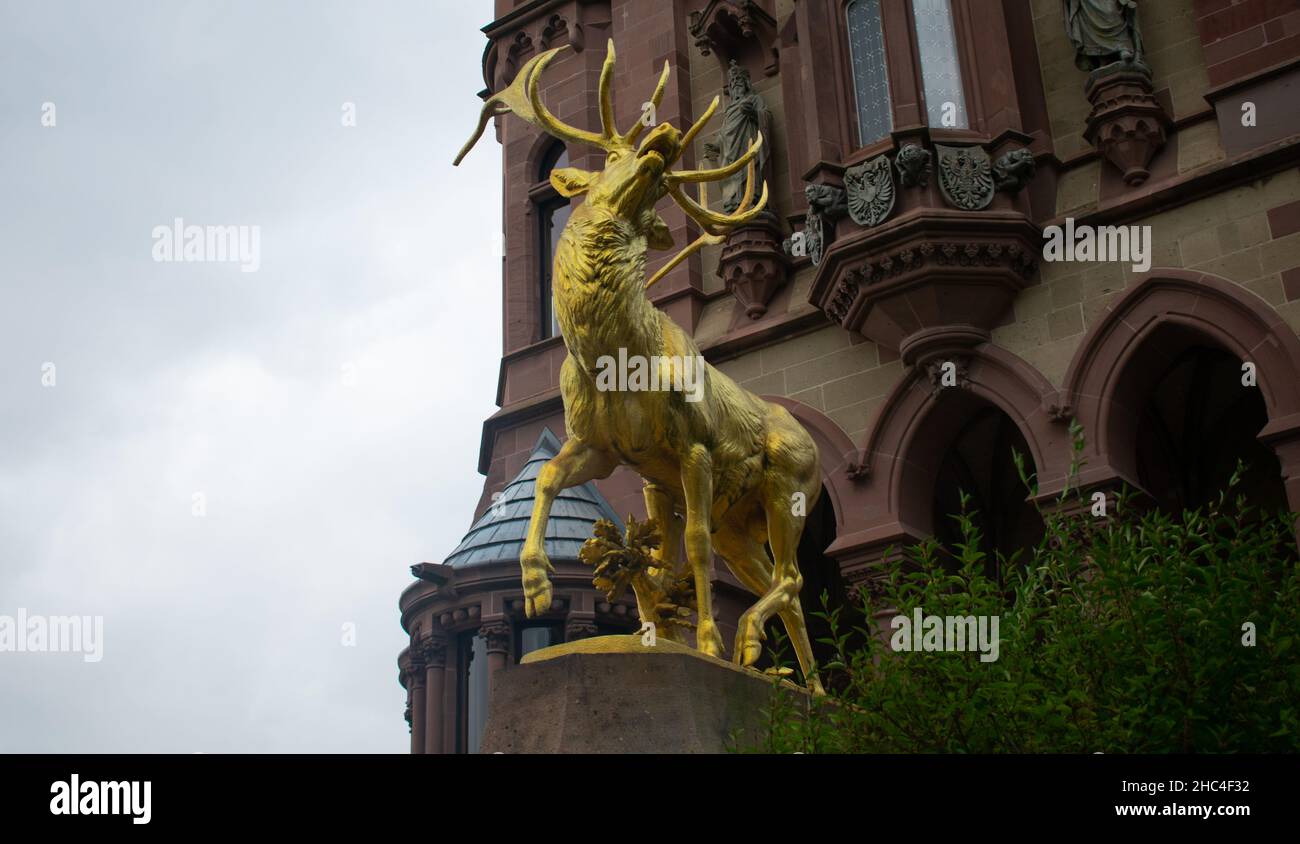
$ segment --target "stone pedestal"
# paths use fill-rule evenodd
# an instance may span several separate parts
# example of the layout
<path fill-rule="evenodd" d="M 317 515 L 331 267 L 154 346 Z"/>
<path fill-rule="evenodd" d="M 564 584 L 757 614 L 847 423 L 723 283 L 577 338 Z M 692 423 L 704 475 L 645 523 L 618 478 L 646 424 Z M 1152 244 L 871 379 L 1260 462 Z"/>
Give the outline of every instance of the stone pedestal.
<path fill-rule="evenodd" d="M 774 214 L 764 213 L 751 223 L 736 229 L 729 236 L 722 250 L 718 271 L 727 288 L 745 308 L 750 319 L 760 319 L 767 311 L 767 307 L 778 290 L 786 283 L 788 272 L 788 259 L 782 249 L 781 227 Z"/>
<path fill-rule="evenodd" d="M 586 639 L 530 653 L 521 664 L 504 672 L 492 692 L 481 753 L 721 753 L 736 745 L 731 736 L 739 735 L 741 747 L 755 745 L 761 736 L 764 709 L 770 708 L 773 694 L 789 694 L 806 701 L 807 693 L 788 683 L 775 684 L 773 678 L 703 655 L 691 648 L 660 638 L 654 647 L 642 646 L 637 634 Z"/>
<path fill-rule="evenodd" d="M 1116 63 L 1092 72 L 1085 87 L 1085 94 L 1093 107 L 1087 119 L 1085 138 L 1120 171 L 1126 184 L 1136 186 L 1148 179 L 1150 162 L 1166 142 L 1166 133 L 1171 121 L 1154 95 L 1150 72 L 1145 65 L 1130 63 Z"/>

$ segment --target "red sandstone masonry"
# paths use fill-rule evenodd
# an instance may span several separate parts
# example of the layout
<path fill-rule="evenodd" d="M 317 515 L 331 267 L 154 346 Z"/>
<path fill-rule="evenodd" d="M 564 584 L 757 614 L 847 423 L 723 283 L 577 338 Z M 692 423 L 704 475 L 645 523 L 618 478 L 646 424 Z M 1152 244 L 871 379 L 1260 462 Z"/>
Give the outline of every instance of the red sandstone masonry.
<path fill-rule="evenodd" d="M 1197 14 L 1197 25 L 1211 85 L 1225 84 L 1294 58 L 1300 54 L 1300 11 L 1293 0 L 1197 0 L 1194 7 Z"/>
<path fill-rule="evenodd" d="M 1274 239 L 1284 237 L 1300 230 L 1300 199 L 1274 208 L 1268 211 L 1268 218 L 1271 235 Z"/>
<path fill-rule="evenodd" d="M 1203 44 L 1209 44 L 1281 17 L 1295 11 L 1296 7 L 1294 0 L 1242 0 L 1223 7 L 1212 13 L 1197 17 L 1197 25 Z"/>

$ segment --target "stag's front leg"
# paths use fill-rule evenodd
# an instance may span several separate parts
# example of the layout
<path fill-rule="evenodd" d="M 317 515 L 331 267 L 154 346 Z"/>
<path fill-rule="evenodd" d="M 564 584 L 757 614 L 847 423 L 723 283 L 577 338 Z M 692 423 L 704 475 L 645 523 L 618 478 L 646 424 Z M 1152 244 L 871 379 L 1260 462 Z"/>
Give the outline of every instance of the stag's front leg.
<path fill-rule="evenodd" d="M 703 444 L 691 447 L 682 462 L 681 470 L 686 509 L 685 541 L 687 557 L 692 569 L 696 594 L 698 620 L 696 636 L 697 649 L 712 656 L 723 657 L 722 639 L 713 616 L 711 604 L 711 584 L 709 578 L 709 567 L 712 555 L 711 540 L 712 478 L 711 456 Z"/>
<path fill-rule="evenodd" d="M 544 465 L 538 474 L 534 506 L 524 546 L 520 557 L 526 616 L 530 618 L 546 613 L 551 604 L 552 588 L 548 575 L 553 569 L 544 550 L 544 538 L 553 501 L 560 491 L 597 479 L 608 477 L 618 463 L 602 453 L 589 447 L 576 437 L 572 437 L 565 442 L 558 454 Z"/>

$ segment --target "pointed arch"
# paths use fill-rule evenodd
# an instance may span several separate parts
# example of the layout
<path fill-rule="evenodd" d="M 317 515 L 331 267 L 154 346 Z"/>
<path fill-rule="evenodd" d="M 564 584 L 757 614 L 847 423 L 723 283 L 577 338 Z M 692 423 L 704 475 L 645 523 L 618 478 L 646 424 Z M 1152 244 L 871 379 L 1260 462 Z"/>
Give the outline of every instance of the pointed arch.
<path fill-rule="evenodd" d="M 1258 385 L 1269 419 L 1257 438 L 1272 447 L 1278 456 L 1291 509 L 1300 511 L 1300 340 L 1282 318 L 1261 298 L 1224 278 L 1207 273 L 1171 268 L 1156 268 L 1138 278 L 1130 288 L 1114 300 L 1081 343 L 1067 371 L 1061 393 L 1067 408 L 1084 425 L 1088 464 L 1081 476 L 1084 483 L 1120 480 L 1138 487 L 1135 433 L 1147 390 L 1179 355 L 1198 345 L 1215 347 L 1255 366 Z"/>
<path fill-rule="evenodd" d="M 865 497 L 861 486 L 853 478 L 858 459 L 859 451 L 847 434 L 831 419 L 816 409 L 799 401 L 783 396 L 763 396 L 764 400 L 782 406 L 794 416 L 813 438 L 820 453 L 823 482 L 835 515 L 837 535 L 842 535 L 848 530 L 852 530 L 855 522 L 861 522 L 865 512 Z"/>
<path fill-rule="evenodd" d="M 974 346 L 935 351 L 911 368 L 886 399 L 863 447 L 867 523 L 855 534 L 841 536 L 831 550 L 852 579 L 878 564 L 885 549 L 933 534 L 933 490 L 949 445 L 976 414 L 992 406 L 1011 420 L 1023 439 L 1035 472 L 1040 479 L 1064 475 L 1069 463 L 1068 428 L 1053 421 L 1058 399 L 1057 391 L 1036 369 L 1012 353 L 988 341 Z M 953 363 L 958 385 L 940 389 L 931 374 L 940 374 L 943 363 Z"/>

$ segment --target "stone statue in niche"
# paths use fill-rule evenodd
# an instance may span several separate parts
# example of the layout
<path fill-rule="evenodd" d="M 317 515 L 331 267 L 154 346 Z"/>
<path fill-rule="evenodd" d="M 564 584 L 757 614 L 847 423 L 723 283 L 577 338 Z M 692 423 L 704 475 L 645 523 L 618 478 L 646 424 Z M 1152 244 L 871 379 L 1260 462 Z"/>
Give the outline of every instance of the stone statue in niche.
<path fill-rule="evenodd" d="M 1091 71 L 1116 62 L 1128 64 L 1142 64 L 1143 47 L 1137 20 L 1137 0 L 1064 0 L 1065 30 L 1076 51 L 1076 64 L 1081 70 Z"/>
<path fill-rule="evenodd" d="M 1172 122 L 1154 93 L 1150 67 L 1144 61 L 1144 51 L 1138 20 L 1138 0 L 1063 0 L 1065 32 L 1076 49 L 1076 66 L 1089 73 L 1083 92 L 1093 107 L 1087 118 L 1084 136 L 1105 158 L 1121 171 L 1125 184 L 1138 186 L 1149 177 L 1151 161 L 1165 144 Z"/>
<path fill-rule="evenodd" d="M 749 72 L 732 60 L 729 65 L 727 87 L 727 104 L 722 125 L 713 142 L 705 145 L 705 156 L 723 166 L 729 165 L 745 155 L 755 137 L 762 135 L 766 142 L 761 149 L 757 163 L 760 177 L 766 177 L 771 157 L 772 117 L 762 97 L 754 90 Z M 739 206 L 744 194 L 745 174 L 742 170 L 722 183 L 721 188 L 724 212 L 733 213 Z"/>

